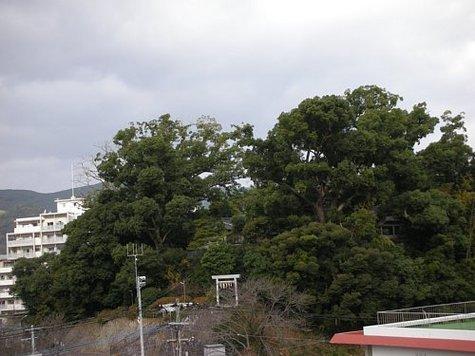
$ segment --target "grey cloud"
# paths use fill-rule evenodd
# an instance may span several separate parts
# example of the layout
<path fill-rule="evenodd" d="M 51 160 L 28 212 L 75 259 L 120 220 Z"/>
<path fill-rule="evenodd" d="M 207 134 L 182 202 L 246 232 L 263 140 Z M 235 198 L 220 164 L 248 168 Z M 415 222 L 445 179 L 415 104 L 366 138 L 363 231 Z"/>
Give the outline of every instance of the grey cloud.
<path fill-rule="evenodd" d="M 273 124 L 279 113 L 293 107 L 305 97 L 335 93 L 364 84 L 378 84 L 404 96 L 406 107 L 425 100 L 434 115 L 439 115 L 446 109 L 466 111 L 471 145 L 475 142 L 474 104 L 475 58 L 475 5 L 469 1 L 423 2 L 334 2 L 218 1 L 103 1 L 67 2 L 45 1 L 0 1 L 0 148 L 4 154 L 0 159 L 0 187 L 28 188 L 49 191 L 67 187 L 69 162 L 94 153 L 97 146 L 130 121 L 149 119 L 167 111 L 188 122 L 203 114 L 212 115 L 227 125 L 244 121 L 254 124 L 258 134 L 263 135 Z M 41 174 L 39 166 L 56 173 Z M 31 179 L 31 171 L 36 171 L 37 179 Z"/>

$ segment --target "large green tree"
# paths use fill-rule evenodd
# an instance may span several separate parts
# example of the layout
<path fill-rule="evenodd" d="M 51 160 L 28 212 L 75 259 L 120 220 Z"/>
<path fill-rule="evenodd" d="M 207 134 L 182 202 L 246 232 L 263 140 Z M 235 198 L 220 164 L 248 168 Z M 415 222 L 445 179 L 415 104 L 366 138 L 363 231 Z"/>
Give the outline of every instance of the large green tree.
<path fill-rule="evenodd" d="M 368 211 L 356 211 L 349 220 L 346 227 L 330 223 L 320 224 L 314 222 L 281 234 L 271 240 L 267 240 L 258 247 L 249 247 L 243 260 L 248 274 L 255 276 L 269 275 L 296 286 L 300 290 L 315 296 L 314 311 L 317 316 L 315 320 L 325 322 L 331 319 L 330 324 L 336 320 L 340 322 L 338 328 L 355 327 L 365 322 L 373 321 L 376 311 L 387 308 L 410 305 L 424 299 L 427 289 L 423 283 L 422 272 L 419 266 L 392 242 L 376 233 L 375 218 Z"/>
<path fill-rule="evenodd" d="M 87 202 L 87 211 L 75 221 L 68 224 L 64 232 L 69 236 L 66 245 L 49 272 L 50 280 L 39 278 L 38 282 L 57 300 L 46 307 L 51 312 L 55 310 L 65 313 L 68 318 L 77 318 L 90 315 L 104 308 L 131 303 L 133 287 L 132 267 L 124 246 L 129 243 L 142 243 L 149 247 L 140 261 L 139 270 L 148 276 L 150 286 L 163 289 L 183 276 L 190 267 L 185 249 L 190 241 L 202 239 L 201 230 L 204 218 L 210 215 L 209 211 L 220 210 L 216 205 L 223 205 L 223 195 L 234 187 L 243 173 L 238 142 L 244 141 L 245 136 L 250 134 L 249 126 L 235 127 L 231 132 L 224 132 L 221 127 L 214 119 L 202 118 L 192 125 L 186 125 L 165 115 L 156 120 L 132 124 L 115 135 L 112 148 L 96 156 L 97 172 L 103 183 L 103 188 Z M 32 278 L 41 277 L 45 269 L 31 266 L 29 270 Z M 28 308 L 34 309 L 33 296 L 25 298 Z M 18 270 L 20 279 L 28 285 L 27 277 Z M 20 296 L 25 297 L 30 287 L 19 290 Z"/>
<path fill-rule="evenodd" d="M 163 245 L 186 247 L 193 233 L 193 219 L 205 200 L 212 202 L 217 190 L 228 189 L 236 184 L 236 180 L 241 177 L 243 173 L 239 156 L 239 147 L 234 141 L 247 134 L 248 127 L 238 128 L 232 132 L 223 132 L 220 125 L 214 120 L 207 118 L 199 119 L 195 125 L 185 125 L 165 115 L 159 119 L 135 124 L 118 132 L 114 139 L 115 149 L 104 154 L 99 154 L 96 158 L 99 176 L 108 184 L 106 190 L 100 194 L 106 198 L 105 203 L 113 202 L 120 205 L 121 214 L 115 223 L 115 233 L 122 242 L 131 241 L 142 241 L 158 248 Z"/>
<path fill-rule="evenodd" d="M 311 211 L 318 222 L 324 222 L 333 214 L 365 204 L 372 206 L 385 202 L 395 189 L 403 189 L 408 185 L 423 184 L 424 176 L 413 150 L 415 143 L 432 131 L 438 120 L 427 113 L 425 104 L 417 104 L 410 112 L 397 107 L 399 97 L 373 85 L 359 88 L 342 96 L 332 95 L 307 99 L 301 102 L 298 107 L 280 115 L 277 123 L 265 139 L 255 139 L 245 161 L 250 176 L 258 187 L 275 184 L 291 193 L 300 199 L 306 210 Z"/>
<path fill-rule="evenodd" d="M 431 143 L 427 148 L 420 152 L 420 156 L 426 169 L 429 173 L 433 185 L 449 185 L 459 187 L 463 184 L 464 180 L 472 179 L 475 172 L 474 153 L 472 149 L 467 143 L 466 129 L 464 125 L 464 113 L 453 116 L 450 111 L 446 111 L 442 116 L 442 120 L 444 124 L 441 128 L 442 135 L 439 141 Z"/>
<path fill-rule="evenodd" d="M 103 189 L 87 201 L 88 211 L 64 229 L 69 238 L 60 256 L 49 256 L 41 260 L 19 261 L 15 267 L 18 282 L 16 289 L 34 315 L 43 316 L 59 310 L 69 318 L 88 316 L 104 308 L 131 304 L 134 299 L 133 265 L 124 246 L 128 243 L 144 243 L 146 247 L 139 263 L 139 271 L 148 277 L 149 285 L 145 294 L 149 302 L 173 289 L 174 285 L 186 279 L 188 291 L 205 292 L 213 273 L 241 273 L 243 277 L 270 277 L 313 296 L 313 322 L 330 330 L 351 328 L 373 321 L 376 310 L 428 303 L 441 303 L 474 298 L 475 202 L 473 149 L 467 144 L 462 115 L 443 114 L 442 137 L 417 153 L 415 149 L 418 142 L 432 132 L 439 119 L 429 116 L 425 102 L 404 110 L 400 105 L 401 97 L 376 86 L 363 86 L 340 95 L 330 95 L 303 100 L 296 108 L 281 114 L 266 138 L 252 138 L 252 127 L 244 124 L 225 133 L 216 121 L 204 117 L 193 125 L 186 125 L 165 115 L 156 120 L 132 124 L 116 134 L 112 148 L 96 157 L 98 175 L 103 181 Z M 398 236 L 382 236 L 380 226 L 386 219 L 400 225 Z M 253 185 L 243 188 L 236 183 L 241 176 L 251 178 Z"/>

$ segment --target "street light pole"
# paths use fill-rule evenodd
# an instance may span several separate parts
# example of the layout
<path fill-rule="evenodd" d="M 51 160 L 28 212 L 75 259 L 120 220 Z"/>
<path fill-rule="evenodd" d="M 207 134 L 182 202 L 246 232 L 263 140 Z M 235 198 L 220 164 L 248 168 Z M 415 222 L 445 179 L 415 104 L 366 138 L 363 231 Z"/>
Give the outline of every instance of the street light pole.
<path fill-rule="evenodd" d="M 141 352 L 141 356 L 144 356 L 144 348 L 143 327 L 142 307 L 141 294 L 141 287 L 138 275 L 137 264 L 137 255 L 134 256 L 135 271 L 136 287 L 137 291 L 138 307 L 138 316 L 139 328 L 140 340 Z"/>

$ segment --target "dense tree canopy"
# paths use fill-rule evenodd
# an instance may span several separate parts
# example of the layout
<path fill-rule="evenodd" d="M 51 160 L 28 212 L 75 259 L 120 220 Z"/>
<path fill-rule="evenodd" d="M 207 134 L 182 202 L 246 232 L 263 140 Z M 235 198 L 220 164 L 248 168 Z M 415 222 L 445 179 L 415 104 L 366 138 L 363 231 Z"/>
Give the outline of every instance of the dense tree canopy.
<path fill-rule="evenodd" d="M 39 317 L 59 311 L 71 319 L 92 315 L 102 309 L 133 304 L 134 285 L 131 260 L 126 257 L 126 243 L 144 243 L 146 247 L 138 269 L 148 277 L 149 289 L 144 293 L 148 302 L 167 293 L 185 279 L 191 293 L 205 294 L 212 274 L 237 272 L 246 277 L 271 277 L 313 297 L 310 307 L 313 325 L 329 329 L 354 327 L 373 321 L 376 310 L 428 303 L 450 302 L 475 298 L 474 219 L 475 214 L 474 155 L 464 132 L 463 114 L 456 115 L 446 112 L 441 118 L 442 137 L 417 152 L 417 143 L 435 130 L 440 119 L 429 115 L 426 103 L 415 104 L 410 110 L 400 108 L 401 97 L 376 86 L 364 86 L 342 94 L 305 99 L 296 108 L 281 114 L 265 138 L 253 137 L 250 125 L 239 126 L 226 133 L 214 119 L 202 118 L 193 125 L 186 125 L 165 115 L 156 120 L 132 124 L 115 135 L 112 149 L 96 157 L 98 173 L 105 187 L 87 201 L 88 211 L 65 228 L 69 238 L 61 255 L 18 261 L 14 268 L 18 281 L 16 291 L 26 303 L 31 313 Z M 398 226 L 395 234 L 383 235 L 386 220 Z M 239 178 L 250 178 L 252 186 L 239 186 Z"/>

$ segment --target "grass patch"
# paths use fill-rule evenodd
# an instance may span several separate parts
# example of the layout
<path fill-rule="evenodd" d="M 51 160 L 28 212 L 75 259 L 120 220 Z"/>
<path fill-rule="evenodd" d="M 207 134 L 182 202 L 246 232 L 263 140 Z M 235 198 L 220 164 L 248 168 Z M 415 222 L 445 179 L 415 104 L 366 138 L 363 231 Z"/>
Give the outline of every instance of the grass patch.
<path fill-rule="evenodd" d="M 447 322 L 443 323 L 434 324 L 422 325 L 416 327 L 440 329 L 468 330 L 475 330 L 475 319 L 470 319 L 468 320 L 460 320 Z"/>

